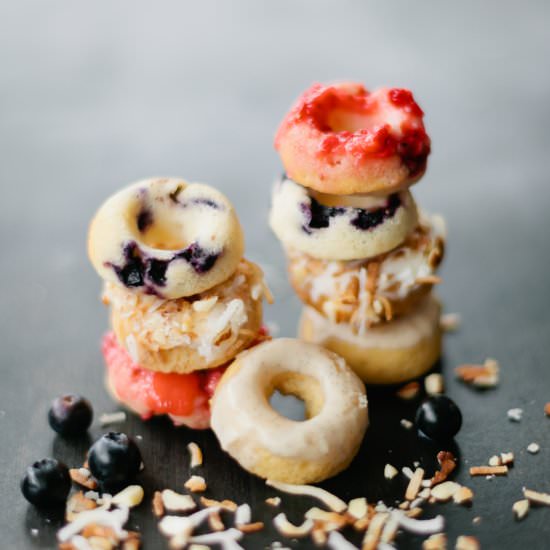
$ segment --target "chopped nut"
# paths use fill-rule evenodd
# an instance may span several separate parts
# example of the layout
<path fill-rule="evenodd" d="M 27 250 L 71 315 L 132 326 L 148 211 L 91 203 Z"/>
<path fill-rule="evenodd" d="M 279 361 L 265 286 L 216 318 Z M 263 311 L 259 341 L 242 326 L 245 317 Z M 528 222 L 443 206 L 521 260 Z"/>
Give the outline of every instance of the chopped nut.
<path fill-rule="evenodd" d="M 172 512 L 184 512 L 193 510 L 196 508 L 196 504 L 190 495 L 179 494 L 174 491 L 169 489 L 166 489 L 161 492 L 162 498 L 162 502 L 165 509 Z"/>
<path fill-rule="evenodd" d="M 514 422 L 520 422 L 522 418 L 523 414 L 523 409 L 519 408 L 512 408 L 507 411 L 507 415 L 508 419 Z"/>
<path fill-rule="evenodd" d="M 413 427 L 413 422 L 409 421 L 411 420 L 405 419 L 404 418 L 400 420 L 401 427 L 402 425 L 405 429 L 409 429 Z"/>
<path fill-rule="evenodd" d="M 398 397 L 405 400 L 410 400 L 416 397 L 420 390 L 420 384 L 416 380 L 405 385 L 398 389 L 397 394 Z"/>
<path fill-rule="evenodd" d="M 385 465 L 384 470 L 384 477 L 387 479 L 392 479 L 398 474 L 398 470 L 392 465 L 388 463 L 388 464 Z"/>
<path fill-rule="evenodd" d="M 153 514 L 157 517 L 161 517 L 164 513 L 164 506 L 162 497 L 162 493 L 159 491 L 155 491 L 153 498 L 152 503 Z"/>
<path fill-rule="evenodd" d="M 237 527 L 240 531 L 246 534 L 251 533 L 257 532 L 263 529 L 264 527 L 264 523 L 260 521 L 257 522 L 244 524 L 239 524 Z"/>
<path fill-rule="evenodd" d="M 501 464 L 508 465 L 513 464 L 514 460 L 514 453 L 512 452 L 507 452 L 505 453 L 501 453 L 500 456 Z"/>
<path fill-rule="evenodd" d="M 425 378 L 424 382 L 425 390 L 428 395 L 436 395 L 444 393 L 444 383 L 443 376 L 438 373 L 432 373 Z"/>
<path fill-rule="evenodd" d="M 437 533 L 432 535 L 422 543 L 422 550 L 446 550 L 447 546 L 447 538 L 445 534 L 441 533 Z"/>
<path fill-rule="evenodd" d="M 400 503 L 399 502 L 398 508 L 402 510 L 408 510 L 409 508 L 411 503 L 408 501 L 404 501 Z"/>
<path fill-rule="evenodd" d="M 446 481 L 437 485 L 431 489 L 431 496 L 437 501 L 441 502 L 445 502 L 453 498 L 454 494 L 460 489 L 460 485 L 458 483 L 451 481 Z"/>
<path fill-rule="evenodd" d="M 322 523 L 315 524 L 314 521 L 314 526 L 310 534 L 313 541 L 315 545 L 319 546 L 323 546 L 327 543 L 328 537 L 327 532 L 323 528 Z"/>
<path fill-rule="evenodd" d="M 82 486 L 92 490 L 97 489 L 98 485 L 94 478 L 91 476 L 91 472 L 86 468 L 82 467 L 83 468 L 74 468 L 69 470 L 70 478 L 71 476 L 72 481 Z"/>
<path fill-rule="evenodd" d="M 523 491 L 524 497 L 532 503 L 543 505 L 550 506 L 550 494 L 535 491 L 524 488 Z"/>
<path fill-rule="evenodd" d="M 415 280 L 415 284 L 440 284 L 442 280 L 441 277 L 434 275 L 426 275 L 428 276 L 417 277 Z"/>
<path fill-rule="evenodd" d="M 351 500 L 348 504 L 348 508 L 347 513 L 351 516 L 356 520 L 360 519 L 366 516 L 368 511 L 368 506 L 366 498 L 356 498 Z M 395 470 L 395 471 L 397 475 L 397 470 Z"/>
<path fill-rule="evenodd" d="M 410 501 L 415 499 L 420 489 L 423 478 L 424 472 L 423 468 L 417 468 L 414 473 L 412 478 L 411 478 L 405 493 L 405 498 Z"/>
<path fill-rule="evenodd" d="M 125 422 L 127 417 L 125 411 L 118 411 L 111 413 L 103 413 L 99 418 L 100 425 L 103 426 L 119 423 Z"/>
<path fill-rule="evenodd" d="M 139 550 L 141 543 L 140 534 L 133 531 L 129 531 L 127 539 L 122 542 L 122 546 L 121 550 Z"/>
<path fill-rule="evenodd" d="M 474 494 L 473 494 L 472 490 L 465 486 L 461 486 L 453 495 L 453 501 L 458 504 L 468 504 L 472 502 Z"/>
<path fill-rule="evenodd" d="M 192 492 L 202 492 L 206 490 L 207 486 L 204 478 L 200 476 L 193 475 L 185 482 L 184 487 Z"/>
<path fill-rule="evenodd" d="M 530 506 L 528 499 L 524 499 L 517 501 L 513 504 L 512 509 L 515 516 L 518 521 L 522 520 L 527 514 L 529 510 Z"/>
<path fill-rule="evenodd" d="M 495 455 L 491 456 L 488 462 L 489 466 L 498 466 L 502 464 L 501 458 L 498 456 Z"/>
<path fill-rule="evenodd" d="M 324 530 L 328 531 L 341 528 L 347 524 L 347 519 L 343 516 L 335 512 L 329 512 L 316 507 L 311 507 L 305 514 L 305 518 L 313 520 L 315 523 L 322 522 Z"/>
<path fill-rule="evenodd" d="M 480 546 L 479 542 L 477 538 L 472 536 L 459 536 L 456 541 L 455 550 L 479 550 Z"/>
<path fill-rule="evenodd" d="M 209 499 L 205 497 L 201 497 L 200 500 L 201 504 L 206 507 L 219 507 L 228 511 L 235 512 L 238 507 L 236 503 L 230 500 L 226 499 L 222 501 L 218 501 L 213 499 Z"/>
<path fill-rule="evenodd" d="M 277 530 L 283 535 L 290 538 L 298 538 L 307 536 L 315 525 L 311 519 L 307 519 L 299 526 L 295 525 L 288 521 L 284 513 L 280 513 L 274 518 L 273 522 Z"/>
<path fill-rule="evenodd" d="M 478 365 L 466 364 L 455 368 L 455 372 L 458 378 L 464 382 L 471 385 L 482 388 L 486 388 L 495 387 L 499 381 L 499 365 L 497 361 L 493 359 L 487 359 L 483 365 Z"/>
<path fill-rule="evenodd" d="M 267 479 L 265 484 L 279 490 L 290 494 L 305 495 L 313 497 L 318 499 L 326 505 L 327 507 L 336 512 L 342 512 L 346 510 L 347 504 L 335 495 L 319 487 L 308 485 L 295 485 Z"/>
<path fill-rule="evenodd" d="M 190 456 L 190 468 L 194 468 L 203 465 L 203 455 L 201 450 L 199 446 L 194 442 L 190 442 L 187 446 Z"/>
<path fill-rule="evenodd" d="M 225 530 L 225 526 L 223 522 L 219 513 L 220 512 L 214 512 L 210 514 L 208 518 L 208 522 L 210 527 L 213 531 L 223 531 Z"/>
<path fill-rule="evenodd" d="M 531 454 L 537 454 L 540 450 L 540 445 L 534 441 L 527 446 L 527 451 Z"/>
<path fill-rule="evenodd" d="M 372 518 L 370 522 L 367 530 L 363 539 L 362 546 L 362 550 L 375 550 L 377 547 L 385 524 L 389 516 L 389 513 L 376 513 Z"/>
<path fill-rule="evenodd" d="M 97 503 L 93 500 L 85 496 L 82 491 L 78 491 L 72 495 L 68 500 L 66 506 L 66 511 L 65 518 L 69 522 L 73 521 L 76 517 L 77 514 L 83 511 L 93 509 L 97 507 Z"/>
<path fill-rule="evenodd" d="M 447 451 L 440 451 L 437 455 L 437 459 L 441 467 L 441 469 L 435 473 L 431 480 L 431 484 L 435 485 L 442 482 L 446 480 L 450 474 L 456 468 L 456 464 L 454 456 L 451 452 Z"/>
<path fill-rule="evenodd" d="M 276 496 L 276 497 L 265 498 L 265 503 L 271 506 L 275 507 L 279 506 L 281 502 L 281 498 Z"/>
<path fill-rule="evenodd" d="M 457 313 L 447 313 L 440 316 L 440 325 L 441 329 L 445 332 L 453 332 L 457 330 L 460 326 L 461 322 L 461 316 Z"/>
<path fill-rule="evenodd" d="M 501 466 L 478 466 L 470 467 L 469 472 L 471 476 L 488 475 L 506 475 L 508 472 L 508 468 L 505 464 Z"/>
<path fill-rule="evenodd" d="M 142 487 L 138 485 L 130 485 L 118 493 L 112 498 L 111 502 L 114 504 L 123 505 L 129 508 L 137 506 L 142 502 L 144 496 L 144 492 Z"/>

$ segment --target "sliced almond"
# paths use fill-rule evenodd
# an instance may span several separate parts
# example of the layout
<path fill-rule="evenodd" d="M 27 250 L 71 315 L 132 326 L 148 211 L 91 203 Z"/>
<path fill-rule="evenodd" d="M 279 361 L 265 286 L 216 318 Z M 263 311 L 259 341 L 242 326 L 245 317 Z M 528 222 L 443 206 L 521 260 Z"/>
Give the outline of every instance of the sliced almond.
<path fill-rule="evenodd" d="M 350 516 L 356 520 L 358 520 L 366 516 L 368 511 L 368 504 L 366 498 L 362 497 L 353 499 L 348 503 L 348 507 L 347 512 Z"/>
<path fill-rule="evenodd" d="M 514 460 L 514 454 L 515 453 L 511 452 L 500 453 L 501 464 L 508 465 L 513 464 Z"/>
<path fill-rule="evenodd" d="M 171 512 L 185 512 L 193 510 L 196 508 L 196 504 L 190 495 L 180 494 L 170 489 L 166 489 L 161 492 L 162 498 L 162 502 L 165 509 Z"/>
<path fill-rule="evenodd" d="M 445 502 L 450 500 L 460 488 L 460 486 L 458 483 L 451 481 L 446 481 L 437 485 L 431 489 L 430 496 L 434 498 L 437 502 Z"/>
<path fill-rule="evenodd" d="M 205 480 L 202 476 L 193 475 L 185 482 L 184 487 L 192 492 L 204 492 L 207 487 Z"/>
<path fill-rule="evenodd" d="M 494 455 L 492 456 L 491 456 L 488 462 L 489 466 L 497 466 L 502 465 L 501 457 Z"/>
<path fill-rule="evenodd" d="M 385 465 L 384 470 L 384 477 L 391 480 L 392 479 L 398 474 L 398 470 L 392 465 L 388 463 L 388 464 Z"/>
<path fill-rule="evenodd" d="M 274 507 L 278 507 L 279 506 L 281 502 L 281 498 L 279 497 L 271 497 L 265 499 L 265 503 L 269 505 Z"/>
<path fill-rule="evenodd" d="M 474 494 L 473 494 L 472 490 L 465 486 L 461 486 L 453 495 L 453 501 L 458 504 L 468 504 L 472 502 Z"/>
<path fill-rule="evenodd" d="M 122 505 L 131 508 L 138 506 L 142 501 L 144 496 L 144 492 L 142 487 L 138 485 L 129 485 L 114 496 L 111 501 L 113 504 Z"/>
<path fill-rule="evenodd" d="M 198 445 L 198 444 L 194 442 L 190 442 L 187 446 L 190 456 L 190 468 L 194 468 L 203 465 L 203 455 L 202 451 Z"/>
<path fill-rule="evenodd" d="M 530 504 L 528 499 L 524 499 L 517 501 L 513 504 L 512 509 L 516 519 L 519 521 L 523 519 L 527 514 L 530 508 Z"/>
<path fill-rule="evenodd" d="M 473 536 L 459 536 L 456 541 L 455 550 L 478 550 L 481 548 L 479 542 L 477 538 Z"/>

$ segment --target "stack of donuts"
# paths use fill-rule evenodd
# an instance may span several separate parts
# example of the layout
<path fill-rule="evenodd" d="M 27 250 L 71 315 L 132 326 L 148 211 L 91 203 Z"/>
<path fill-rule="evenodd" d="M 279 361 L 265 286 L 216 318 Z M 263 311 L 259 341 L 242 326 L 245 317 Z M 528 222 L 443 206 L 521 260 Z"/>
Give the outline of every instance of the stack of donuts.
<path fill-rule="evenodd" d="M 178 178 L 159 178 L 139 181 L 114 194 L 100 207 L 90 226 L 88 244 L 89 258 L 104 282 L 103 301 L 109 306 L 112 329 L 103 339 L 103 353 L 107 364 L 106 383 L 114 398 L 145 418 L 160 414 L 168 414 L 176 424 L 201 429 L 210 425 L 210 398 L 227 365 L 238 353 L 267 338 L 262 322 L 262 301 L 270 296 L 259 267 L 243 258 L 244 246 L 243 234 L 233 206 L 222 193 L 204 184 L 188 183 Z"/>
<path fill-rule="evenodd" d="M 429 370 L 439 356 L 441 348 L 440 305 L 430 291 L 439 280 L 436 271 L 444 255 L 445 227 L 442 219 L 419 211 L 408 188 L 424 175 L 431 143 L 423 125 L 423 113 L 409 90 L 384 88 L 369 92 L 360 84 L 346 82 L 330 85 L 314 85 L 302 94 L 286 116 L 277 133 L 275 144 L 286 173 L 274 186 L 269 223 L 284 247 L 287 257 L 290 280 L 304 307 L 299 330 L 301 339 L 319 344 L 340 354 L 366 383 L 397 383 L 416 377 Z"/>

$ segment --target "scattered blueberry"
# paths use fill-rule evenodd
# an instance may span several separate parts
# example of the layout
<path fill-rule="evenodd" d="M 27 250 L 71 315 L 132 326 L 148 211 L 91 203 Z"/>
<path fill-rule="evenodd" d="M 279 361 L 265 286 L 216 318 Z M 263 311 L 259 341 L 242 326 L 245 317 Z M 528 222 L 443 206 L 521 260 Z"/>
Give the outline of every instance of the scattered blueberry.
<path fill-rule="evenodd" d="M 121 485 L 135 478 L 140 469 L 142 459 L 140 451 L 135 442 L 124 433 L 110 432 L 105 434 L 95 442 L 89 450 L 88 459 L 89 468 L 93 476 L 105 486 L 116 486 Z"/>
<path fill-rule="evenodd" d="M 24 497 L 31 503 L 39 507 L 47 507 L 60 506 L 64 504 L 71 488 L 71 480 L 68 469 L 66 465 L 52 458 L 46 458 L 32 464 L 28 467 L 20 485 Z"/>
<path fill-rule="evenodd" d="M 85 433 L 91 424 L 93 419 L 93 410 L 89 401 L 81 396 L 72 394 L 68 394 L 57 398 L 53 401 L 48 413 L 48 420 L 52 429 L 63 436 L 73 436 Z"/>
<path fill-rule="evenodd" d="M 458 432 L 462 424 L 462 415 L 457 405 L 448 397 L 440 395 L 430 397 L 423 402 L 419 407 L 416 414 L 416 426 L 424 435 L 431 439 L 438 441 L 447 441 L 452 439 Z"/>
<path fill-rule="evenodd" d="M 192 266 L 196 273 L 204 273 L 210 270 L 214 265 L 220 254 L 211 252 L 203 248 L 196 241 L 188 246 L 185 250 L 176 255 L 176 258 L 180 258 L 184 259 Z"/>

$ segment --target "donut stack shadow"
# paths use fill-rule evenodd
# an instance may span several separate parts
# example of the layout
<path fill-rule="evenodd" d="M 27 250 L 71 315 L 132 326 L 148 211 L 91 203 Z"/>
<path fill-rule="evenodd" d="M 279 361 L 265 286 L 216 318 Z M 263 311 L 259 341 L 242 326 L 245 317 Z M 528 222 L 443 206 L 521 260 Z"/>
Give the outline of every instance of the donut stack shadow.
<path fill-rule="evenodd" d="M 271 299 L 261 269 L 243 257 L 244 241 L 240 225 L 232 205 L 222 193 L 204 184 L 190 184 L 178 178 L 157 178 L 137 182 L 114 194 L 100 207 L 90 226 L 88 248 L 91 262 L 104 281 L 102 300 L 110 309 L 111 330 L 103 339 L 102 351 L 106 362 L 106 386 L 115 399 L 144 418 L 164 414 L 169 415 L 175 424 L 198 429 L 208 428 L 210 424 L 210 399 L 225 369 L 238 353 L 268 338 L 262 323 L 263 298 Z"/>
<path fill-rule="evenodd" d="M 375 384 L 399 383 L 422 375 L 434 365 L 441 351 L 440 305 L 431 290 L 441 279 L 435 274 L 443 258 L 446 232 L 443 218 L 419 212 L 409 189 L 424 173 L 431 144 L 423 126 L 423 114 L 409 90 L 383 88 L 371 93 L 359 84 L 344 83 L 325 86 L 316 84 L 300 97 L 282 122 L 276 137 L 276 145 L 286 172 L 273 187 L 270 225 L 285 249 L 291 284 L 304 305 L 299 325 L 299 336 L 306 341 L 319 344 L 341 355 L 365 382 Z"/>

